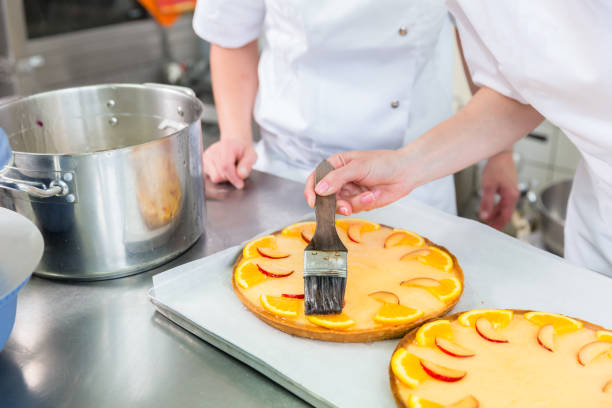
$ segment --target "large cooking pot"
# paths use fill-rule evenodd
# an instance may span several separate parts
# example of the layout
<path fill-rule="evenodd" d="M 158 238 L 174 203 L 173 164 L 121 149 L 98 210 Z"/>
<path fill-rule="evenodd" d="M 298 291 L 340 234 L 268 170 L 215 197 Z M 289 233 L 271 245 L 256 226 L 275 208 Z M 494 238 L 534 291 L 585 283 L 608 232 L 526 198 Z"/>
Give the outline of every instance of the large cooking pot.
<path fill-rule="evenodd" d="M 90 280 L 120 277 L 152 268 L 175 257 L 190 247 L 203 233 L 204 201 L 201 154 L 202 144 L 200 118 L 204 107 L 189 89 L 155 84 L 136 85 L 112 84 L 59 90 L 26 97 L 0 106 L 0 125 L 7 134 L 13 152 L 8 165 L 0 170 L 0 202 L 32 220 L 43 234 L 45 245 L 44 255 L 34 273 L 45 277 Z"/>
<path fill-rule="evenodd" d="M 538 210 L 541 216 L 542 234 L 543 242 L 547 249 L 560 256 L 564 255 L 564 230 L 568 201 L 572 185 L 572 180 L 565 180 L 553 184 L 545 188 L 540 194 L 537 202 Z"/>

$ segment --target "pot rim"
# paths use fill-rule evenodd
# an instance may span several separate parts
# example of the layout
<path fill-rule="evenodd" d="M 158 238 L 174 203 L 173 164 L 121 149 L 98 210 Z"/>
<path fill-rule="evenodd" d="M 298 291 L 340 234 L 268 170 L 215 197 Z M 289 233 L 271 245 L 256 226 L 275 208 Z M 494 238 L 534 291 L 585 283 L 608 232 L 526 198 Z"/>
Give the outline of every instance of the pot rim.
<path fill-rule="evenodd" d="M 11 150 L 11 155 L 13 159 L 18 156 L 55 157 L 61 157 L 65 158 L 91 156 L 97 156 L 113 152 L 119 153 L 131 150 L 137 147 L 142 147 L 168 140 L 181 134 L 185 128 L 175 131 L 163 137 L 143 143 L 122 147 L 91 152 L 77 153 L 43 153 L 35 152 L 15 151 Z M 140 89 L 149 88 L 155 88 L 157 84 L 151 83 L 144 84 L 124 83 L 110 83 L 106 84 L 79 86 L 46 91 L 36 94 L 19 97 L 0 104 L 0 109 L 4 108 L 5 106 L 29 100 L 37 97 L 59 92 L 60 91 L 69 91 L 78 89 L 109 88 L 115 87 Z M 163 84 L 159 84 L 158 89 L 178 95 L 192 98 L 199 106 L 201 111 L 197 118 L 187 124 L 186 129 L 196 123 L 200 123 L 203 115 L 204 106 L 201 100 L 194 95 L 190 95 L 182 91 L 181 87 Z M 7 166 L 15 161 L 9 160 Z"/>

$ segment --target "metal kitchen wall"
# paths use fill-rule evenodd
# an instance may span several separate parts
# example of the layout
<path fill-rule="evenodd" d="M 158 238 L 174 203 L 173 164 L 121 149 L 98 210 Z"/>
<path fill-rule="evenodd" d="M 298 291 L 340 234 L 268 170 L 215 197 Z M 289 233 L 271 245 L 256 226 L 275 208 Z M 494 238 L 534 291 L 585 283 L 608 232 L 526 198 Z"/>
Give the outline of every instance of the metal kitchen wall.
<path fill-rule="evenodd" d="M 184 15 L 171 27 L 162 29 L 135 0 L 88 0 L 0 0 L 0 98 L 15 95 L 25 95 L 70 86 L 108 82 L 162 82 L 164 78 L 164 60 L 168 59 L 163 54 L 162 48 L 164 34 L 167 38 L 172 59 L 190 64 L 207 58 L 206 45 L 196 37 L 191 28 L 191 14 Z"/>

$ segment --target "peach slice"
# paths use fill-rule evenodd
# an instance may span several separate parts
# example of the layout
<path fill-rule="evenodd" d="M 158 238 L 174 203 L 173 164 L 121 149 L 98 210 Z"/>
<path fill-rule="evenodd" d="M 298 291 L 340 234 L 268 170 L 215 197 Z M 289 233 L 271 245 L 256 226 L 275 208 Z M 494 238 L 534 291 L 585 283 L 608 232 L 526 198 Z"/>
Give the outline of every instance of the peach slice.
<path fill-rule="evenodd" d="M 367 296 L 369 296 L 378 301 L 382 303 L 391 303 L 397 304 L 401 303 L 399 297 L 395 294 L 391 292 L 385 291 L 379 291 L 371 293 Z"/>
<path fill-rule="evenodd" d="M 472 357 L 476 354 L 471 350 L 442 337 L 436 337 L 435 342 L 436 346 L 443 352 L 453 357 L 462 358 Z"/>
<path fill-rule="evenodd" d="M 446 407 L 444 408 L 479 408 L 480 405 L 478 400 L 477 400 L 474 396 L 470 395 L 452 404 L 444 406 Z"/>
<path fill-rule="evenodd" d="M 419 277 L 421 278 L 415 278 L 408 280 L 400 282 L 400 286 L 404 286 L 425 287 L 435 287 L 440 286 L 440 282 L 438 280 L 431 278 L 423 277 Z"/>
<path fill-rule="evenodd" d="M 612 393 L 612 380 L 610 380 L 603 386 L 602 391 L 605 393 Z"/>
<path fill-rule="evenodd" d="M 397 245 L 400 245 L 401 242 L 406 235 L 405 233 L 401 232 L 395 232 L 391 234 L 385 239 L 384 246 L 384 248 L 390 248 Z"/>
<path fill-rule="evenodd" d="M 508 340 L 502 336 L 498 333 L 496 331 L 492 324 L 487 318 L 481 317 L 476 320 L 475 324 L 475 328 L 477 332 L 480 336 L 486 340 L 497 343 L 508 343 Z"/>
<path fill-rule="evenodd" d="M 407 253 L 400 258 L 401 261 L 406 261 L 419 260 L 420 257 L 425 257 L 431 253 L 430 249 L 422 248 Z"/>
<path fill-rule="evenodd" d="M 300 234 L 302 239 L 307 243 L 309 243 L 314 235 L 314 231 L 306 228 L 302 230 Z"/>
<path fill-rule="evenodd" d="M 392 233 L 386 238 L 383 246 L 386 249 L 401 245 L 404 246 L 420 247 L 425 244 L 425 240 L 419 235 L 413 232 L 400 229 L 394 229 Z"/>
<path fill-rule="evenodd" d="M 290 254 L 285 252 L 279 251 L 275 249 L 271 248 L 263 247 L 257 247 L 257 252 L 262 256 L 268 258 L 275 259 L 279 259 L 286 258 L 290 256 Z"/>
<path fill-rule="evenodd" d="M 356 243 L 360 243 L 361 241 L 361 229 L 362 225 L 360 224 L 354 223 L 356 224 L 350 224 L 347 230 L 347 234 L 350 240 Z"/>
<path fill-rule="evenodd" d="M 579 350 L 577 358 L 579 363 L 584 366 L 590 363 L 598 357 L 603 354 L 611 350 L 612 350 L 612 343 L 603 341 L 595 341 L 585 345 Z"/>
<path fill-rule="evenodd" d="M 304 299 L 305 295 L 303 294 L 281 294 L 282 297 L 296 299 Z"/>
<path fill-rule="evenodd" d="M 455 382 L 460 380 L 466 376 L 466 371 L 451 368 L 439 365 L 435 363 L 431 362 L 427 360 L 421 359 L 420 362 L 421 366 L 426 373 L 431 377 L 441 381 L 448 382 Z"/>
<path fill-rule="evenodd" d="M 537 337 L 538 342 L 542 347 L 551 352 L 555 351 L 554 350 L 555 338 L 555 329 L 552 324 L 548 324 L 541 327 L 538 332 Z"/>
<path fill-rule="evenodd" d="M 286 268 L 281 268 L 277 266 L 272 268 L 269 266 L 264 266 L 257 264 L 257 267 L 260 272 L 269 277 L 274 278 L 281 278 L 289 276 L 294 273 L 294 270 L 284 269 Z"/>

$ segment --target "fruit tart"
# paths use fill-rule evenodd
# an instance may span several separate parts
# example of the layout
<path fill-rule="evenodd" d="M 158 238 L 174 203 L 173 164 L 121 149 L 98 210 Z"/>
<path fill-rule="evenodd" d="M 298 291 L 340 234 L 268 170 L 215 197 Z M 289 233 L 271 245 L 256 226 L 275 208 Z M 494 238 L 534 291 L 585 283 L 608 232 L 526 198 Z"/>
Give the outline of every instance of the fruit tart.
<path fill-rule="evenodd" d="M 478 309 L 429 322 L 410 332 L 401 340 L 392 356 L 389 370 L 391 388 L 398 407 L 423 408 L 467 408 L 490 407 L 501 408 L 532 407 L 545 408 L 578 407 L 601 408 L 612 407 L 612 332 L 587 322 L 557 314 L 529 311 L 488 309 Z"/>
<path fill-rule="evenodd" d="M 315 222 L 303 222 L 291 225 L 276 233 L 255 239 L 247 244 L 234 266 L 233 285 L 236 294 L 248 309 L 265 322 L 286 333 L 319 340 L 342 342 L 367 342 L 400 337 L 416 325 L 447 313 L 458 301 L 463 291 L 463 273 L 455 257 L 446 249 L 413 232 L 381 225 L 366 220 L 347 218 L 335 220 L 338 234 L 348 250 L 347 281 L 344 307 L 342 314 L 305 316 L 304 311 L 303 251 L 314 234 Z"/>

